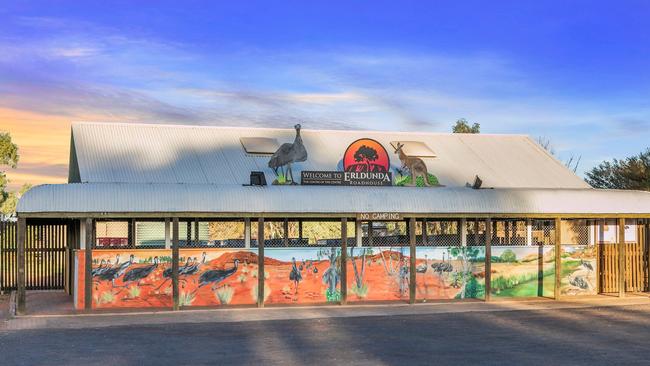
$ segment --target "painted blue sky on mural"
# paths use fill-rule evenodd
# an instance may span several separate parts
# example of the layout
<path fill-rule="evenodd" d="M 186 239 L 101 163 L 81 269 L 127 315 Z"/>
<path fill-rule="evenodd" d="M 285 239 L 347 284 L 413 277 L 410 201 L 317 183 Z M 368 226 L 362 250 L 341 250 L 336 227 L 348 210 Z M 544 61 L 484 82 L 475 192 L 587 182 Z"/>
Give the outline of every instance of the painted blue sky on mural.
<path fill-rule="evenodd" d="M 399 130 L 448 131 L 455 120 L 462 117 L 481 124 L 484 133 L 521 133 L 549 138 L 561 159 L 581 154 L 580 173 L 604 159 L 627 156 L 645 149 L 650 132 L 650 3 L 639 1 L 606 2 L 592 1 L 505 2 L 491 3 L 472 1 L 440 3 L 406 1 L 246 2 L 68 2 L 23 1 L 0 3 L 0 107 L 69 119 L 131 120 L 189 124 L 275 126 L 290 127 L 299 119 L 305 128 L 341 128 Z"/>

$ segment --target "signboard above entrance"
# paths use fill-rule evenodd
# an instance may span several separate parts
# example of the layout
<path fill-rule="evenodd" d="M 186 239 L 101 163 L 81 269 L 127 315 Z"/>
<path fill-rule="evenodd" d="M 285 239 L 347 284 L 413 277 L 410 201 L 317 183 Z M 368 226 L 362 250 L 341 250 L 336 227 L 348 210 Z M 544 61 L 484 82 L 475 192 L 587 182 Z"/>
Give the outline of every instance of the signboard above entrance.
<path fill-rule="evenodd" d="M 351 186 L 393 186 L 392 174 L 390 171 L 390 158 L 385 148 L 378 142 L 372 139 L 364 138 L 355 141 L 348 146 L 343 157 L 343 171 L 302 171 L 301 176 L 301 185 L 328 185 Z"/>
<path fill-rule="evenodd" d="M 362 221 L 401 221 L 402 217 L 400 213 L 386 212 L 377 212 L 373 213 L 357 213 L 357 220 Z"/>

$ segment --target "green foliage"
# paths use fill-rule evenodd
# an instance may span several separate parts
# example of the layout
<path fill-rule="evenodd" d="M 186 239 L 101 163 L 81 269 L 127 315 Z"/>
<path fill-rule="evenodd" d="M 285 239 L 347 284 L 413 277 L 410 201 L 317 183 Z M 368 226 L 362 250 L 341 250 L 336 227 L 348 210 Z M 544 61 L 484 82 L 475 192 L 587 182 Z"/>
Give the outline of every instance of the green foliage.
<path fill-rule="evenodd" d="M 341 292 L 338 290 L 330 291 L 328 288 L 325 293 L 326 298 L 328 302 L 340 302 L 341 300 Z"/>
<path fill-rule="evenodd" d="M 256 285 L 252 287 L 250 292 L 254 302 L 258 302 L 258 284 L 256 284 Z M 267 283 L 265 283 L 264 286 L 264 297 L 263 302 L 266 302 L 271 292 L 271 288 L 269 287 Z"/>
<path fill-rule="evenodd" d="M 179 306 L 191 306 L 195 298 L 195 297 L 194 293 L 181 291 L 179 295 Z"/>
<path fill-rule="evenodd" d="M 468 281 L 465 288 L 465 298 L 483 298 L 485 295 L 485 287 L 482 283 L 481 285 L 476 278 L 472 276 Z M 458 293 L 455 298 L 459 299 L 462 298 L 462 293 Z"/>
<path fill-rule="evenodd" d="M 501 262 L 506 263 L 516 263 L 517 259 L 516 255 L 514 251 L 510 249 L 506 249 L 501 255 L 500 258 Z"/>
<path fill-rule="evenodd" d="M 396 176 L 395 183 L 396 186 L 404 186 L 412 183 L 411 174 Z M 434 175 L 429 173 L 428 175 L 429 179 L 429 183 L 434 186 L 439 184 L 438 178 Z M 416 177 L 416 187 L 423 187 L 425 186 L 423 177 Z"/>
<path fill-rule="evenodd" d="M 32 185 L 30 184 L 24 184 L 19 191 L 6 193 L 2 192 L 4 195 L 4 201 L 0 205 L 0 213 L 6 216 L 10 216 L 14 214 L 16 209 L 17 203 L 24 193 L 31 189 Z M 0 187 L 4 184 L 0 183 Z M 0 201 L 2 201 L 1 197 Z"/>
<path fill-rule="evenodd" d="M 501 276 L 491 279 L 491 292 L 497 294 L 503 290 L 510 289 L 522 284 L 532 281 L 536 281 L 540 278 L 538 272 L 531 272 L 522 274 L 509 276 L 507 277 Z M 541 277 L 546 277 L 555 273 L 555 268 L 549 268 L 551 269 L 544 270 Z"/>
<path fill-rule="evenodd" d="M 19 160 L 18 149 L 17 145 L 12 142 L 11 135 L 7 132 L 0 132 L 0 165 L 6 165 L 12 168 L 16 168 L 17 164 Z"/>
<path fill-rule="evenodd" d="M 0 166 L 8 166 L 11 168 L 16 168 L 19 158 L 17 145 L 12 142 L 10 134 L 7 132 L 0 132 Z M 17 200 L 17 197 L 11 195 L 5 191 L 6 187 L 9 182 L 4 171 L 0 171 L 0 207 L 3 215 L 9 215 L 14 213 Z M 10 202 L 6 204 L 7 199 L 10 199 Z"/>
<path fill-rule="evenodd" d="M 234 290 L 231 286 L 227 285 L 224 286 L 216 290 L 216 294 L 217 298 L 220 302 L 222 305 L 226 305 L 230 303 L 234 294 Z"/>
<path fill-rule="evenodd" d="M 106 291 L 101 293 L 100 297 L 96 301 L 98 305 L 105 304 L 113 303 L 115 301 L 115 297 L 113 293 L 110 291 Z"/>
<path fill-rule="evenodd" d="M 133 299 L 139 297 L 141 292 L 141 290 L 139 286 L 136 285 L 131 287 L 128 290 L 128 294 L 129 298 Z"/>
<path fill-rule="evenodd" d="M 462 119 L 457 120 L 455 124 L 452 129 L 453 134 L 454 133 L 463 133 L 476 134 L 480 133 L 480 124 L 478 123 L 474 123 L 470 126 L 469 122 L 464 118 L 460 118 Z"/>
<path fill-rule="evenodd" d="M 614 159 L 610 162 L 604 161 L 596 167 L 586 173 L 586 182 L 595 188 L 617 189 L 640 190 L 650 191 L 650 149 L 636 155 L 622 160 Z"/>
<path fill-rule="evenodd" d="M 355 295 L 359 298 L 363 298 L 367 297 L 369 289 L 368 284 L 364 284 L 360 287 L 356 286 L 351 286 L 350 291 L 351 293 Z"/>

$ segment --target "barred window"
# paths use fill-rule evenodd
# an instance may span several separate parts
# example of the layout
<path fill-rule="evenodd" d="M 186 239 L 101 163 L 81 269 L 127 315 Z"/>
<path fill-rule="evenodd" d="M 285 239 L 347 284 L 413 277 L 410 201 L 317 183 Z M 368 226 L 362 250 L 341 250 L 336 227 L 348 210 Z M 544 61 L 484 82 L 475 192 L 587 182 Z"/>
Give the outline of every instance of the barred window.
<path fill-rule="evenodd" d="M 129 240 L 129 221 L 95 221 L 95 248 L 116 248 L 127 247 L 130 245 Z"/>

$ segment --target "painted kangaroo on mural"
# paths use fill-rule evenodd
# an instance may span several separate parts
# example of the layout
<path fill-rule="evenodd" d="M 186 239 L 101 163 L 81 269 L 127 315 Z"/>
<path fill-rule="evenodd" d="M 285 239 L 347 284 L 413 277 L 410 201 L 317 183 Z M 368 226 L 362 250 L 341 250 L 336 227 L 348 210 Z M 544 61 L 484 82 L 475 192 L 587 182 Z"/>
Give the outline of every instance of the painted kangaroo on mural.
<path fill-rule="evenodd" d="M 410 157 L 405 154 L 402 149 L 404 145 L 398 142 L 396 147 L 395 152 L 398 156 L 402 164 L 402 169 L 408 169 L 411 175 L 411 182 L 408 184 L 404 184 L 407 186 L 415 186 L 417 177 L 422 177 L 425 186 L 433 186 L 429 181 L 428 176 L 429 176 L 427 168 L 423 160 L 419 158 L 415 157 Z"/>

